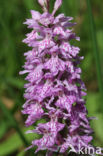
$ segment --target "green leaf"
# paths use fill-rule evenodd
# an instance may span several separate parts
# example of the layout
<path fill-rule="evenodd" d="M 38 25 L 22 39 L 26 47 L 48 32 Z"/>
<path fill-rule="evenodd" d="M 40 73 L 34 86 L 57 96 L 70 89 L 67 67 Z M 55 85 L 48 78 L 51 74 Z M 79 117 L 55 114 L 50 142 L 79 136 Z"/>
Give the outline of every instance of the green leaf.
<path fill-rule="evenodd" d="M 18 133 L 20 137 L 25 145 L 26 147 L 28 144 L 28 143 L 23 134 L 17 122 L 14 117 L 11 113 L 9 109 L 5 108 L 7 107 L 1 102 L 3 101 L 0 101 L 0 106 L 5 116 L 9 121 L 9 122 L 14 129 L 15 127 L 15 129 Z"/>
<path fill-rule="evenodd" d="M 91 123 L 92 128 L 94 132 L 94 136 L 93 139 L 94 137 L 93 143 L 94 141 L 95 146 L 101 146 L 103 142 L 103 134 L 102 136 L 103 132 L 103 123 L 102 125 L 103 118 L 103 114 L 99 112 L 99 110 L 101 102 L 100 94 L 98 93 L 88 93 L 87 99 L 87 103 L 86 104 L 89 116 L 93 116 L 97 118 L 97 120 L 92 120 Z"/>
<path fill-rule="evenodd" d="M 38 8 L 37 1 L 34 2 L 34 0 L 31 0 L 27 1 L 29 0 L 24 0 L 24 5 L 26 6 L 26 10 L 27 8 L 30 12 L 31 9 L 35 10 L 33 9 L 38 10 Z"/>
<path fill-rule="evenodd" d="M 17 156 L 24 156 L 25 155 L 25 151 L 21 151 Z"/>
<path fill-rule="evenodd" d="M 100 106 L 101 101 L 100 100 L 100 94 L 96 93 L 88 93 L 87 98 L 87 100 L 86 105 L 90 116 L 91 114 L 92 116 L 96 113 Z"/>
<path fill-rule="evenodd" d="M 7 130 L 9 126 L 10 126 L 8 122 L 6 122 L 3 120 L 4 121 L 0 121 L 0 139 L 3 137 Z"/>
<path fill-rule="evenodd" d="M 98 81 L 98 85 L 101 96 L 101 102 L 103 99 L 103 86 L 102 73 L 100 61 L 100 59 L 98 47 L 98 43 L 96 33 L 95 23 L 93 14 L 92 9 L 91 1 L 89 0 L 87 0 L 88 15 L 89 17 L 91 32 L 91 36 L 93 49 L 94 55 L 96 66 L 97 75 Z M 101 112 L 103 110 L 103 106 L 101 103 Z"/>
<path fill-rule="evenodd" d="M 7 154 L 11 154 L 13 152 L 17 150 L 24 145 L 23 144 L 23 143 L 19 136 L 17 132 L 16 133 L 12 135 L 6 140 L 2 143 L 0 145 L 0 155 L 3 156 Z M 26 139 L 30 142 L 32 141 L 30 140 L 37 139 L 39 136 L 37 134 L 33 133 L 34 134 L 25 134 Z M 21 132 L 26 133 L 24 132 L 28 129 L 26 128 L 21 130 L 23 131 Z M 20 153 L 22 154 L 18 156 L 24 156 L 22 155 L 26 152 L 24 152 L 24 151 Z M 29 128 L 30 130 L 30 127 Z"/>
<path fill-rule="evenodd" d="M 103 119 L 103 114 L 97 113 L 93 114 L 97 117 L 97 120 L 94 120 L 92 123 L 92 125 L 94 132 L 95 135 L 97 140 L 99 140 L 99 147 L 101 142 L 102 144 L 103 142 L 103 123 L 102 125 Z M 96 140 L 95 141 L 96 143 Z"/>
<path fill-rule="evenodd" d="M 8 84 L 9 84 L 20 89 L 23 88 L 24 84 L 24 81 L 18 78 L 10 77 L 9 76 L 6 80 Z"/>

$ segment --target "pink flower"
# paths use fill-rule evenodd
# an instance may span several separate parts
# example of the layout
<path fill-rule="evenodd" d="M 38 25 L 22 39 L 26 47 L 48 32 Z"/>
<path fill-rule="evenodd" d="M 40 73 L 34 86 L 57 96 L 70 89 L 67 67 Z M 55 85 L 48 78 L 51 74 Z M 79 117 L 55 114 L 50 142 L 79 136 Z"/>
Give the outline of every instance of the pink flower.
<path fill-rule="evenodd" d="M 57 141 L 58 132 L 62 130 L 64 128 L 64 124 L 61 124 L 57 122 L 55 122 L 51 120 L 51 121 L 45 124 L 39 124 L 35 131 L 36 132 L 40 134 L 43 134 L 43 137 L 41 139 L 37 140 L 34 140 L 32 143 L 34 147 L 34 145 L 38 146 L 38 150 L 37 148 L 36 152 L 40 150 L 44 150 L 48 148 L 49 149 L 53 151 L 57 150 L 59 148 L 55 147 L 56 139 Z"/>

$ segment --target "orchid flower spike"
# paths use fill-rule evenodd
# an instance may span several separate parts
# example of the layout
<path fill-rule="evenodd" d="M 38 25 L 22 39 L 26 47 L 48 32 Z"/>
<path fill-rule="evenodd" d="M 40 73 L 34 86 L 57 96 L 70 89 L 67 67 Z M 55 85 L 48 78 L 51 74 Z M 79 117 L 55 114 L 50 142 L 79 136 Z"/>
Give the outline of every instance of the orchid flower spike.
<path fill-rule="evenodd" d="M 86 88 L 84 83 L 81 78 L 81 74 L 82 72 L 79 66 L 84 57 L 80 57 L 79 54 L 80 48 L 70 44 L 72 39 L 79 41 L 80 40 L 73 31 L 71 28 L 76 24 L 71 22 L 72 17 L 67 17 L 63 14 L 59 14 L 58 16 L 54 16 L 56 12 L 62 4 L 62 0 L 56 0 L 54 6 L 54 10 L 50 15 L 49 10 L 49 0 L 38 0 L 39 3 L 44 11 L 42 14 L 35 10 L 31 10 L 32 18 L 26 20 L 25 24 L 27 24 L 32 31 L 26 35 L 26 39 L 22 41 L 32 48 L 32 49 L 25 53 L 24 54 L 26 61 L 23 67 L 25 69 L 19 73 L 22 74 L 27 74 L 25 79 L 28 82 L 24 85 L 25 89 L 24 97 L 26 101 L 23 107 L 22 113 L 28 116 L 25 122 L 26 126 L 30 126 L 32 125 L 35 127 L 33 129 L 28 131 L 27 133 L 36 133 L 41 135 L 41 138 L 33 140 L 30 147 L 26 148 L 28 149 L 36 147 L 35 154 L 39 151 L 45 150 L 47 151 L 46 156 L 54 156 L 54 153 L 57 152 L 64 155 L 73 149 L 78 153 L 79 149 L 83 147 L 91 147 L 92 135 L 93 130 L 91 129 L 89 121 L 94 118 L 87 117 L 87 110 L 85 106 L 86 102 L 84 96 L 86 96 Z M 45 119 L 43 124 L 41 119 Z"/>

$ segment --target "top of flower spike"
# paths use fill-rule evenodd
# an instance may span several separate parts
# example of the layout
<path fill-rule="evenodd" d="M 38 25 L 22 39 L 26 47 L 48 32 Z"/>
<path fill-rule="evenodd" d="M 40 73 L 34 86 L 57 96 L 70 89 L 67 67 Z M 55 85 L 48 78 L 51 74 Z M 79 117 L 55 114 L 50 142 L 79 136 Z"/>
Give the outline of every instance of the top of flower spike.
<path fill-rule="evenodd" d="M 49 12 L 49 6 L 50 0 L 38 0 L 38 1 L 42 8 L 44 12 Z M 52 15 L 54 15 L 61 5 L 62 4 L 62 0 L 56 0 L 55 4 L 54 5 L 54 9 L 52 13 Z"/>
<path fill-rule="evenodd" d="M 42 8 L 44 12 L 48 12 L 49 10 L 49 0 L 38 0 L 38 1 Z"/>

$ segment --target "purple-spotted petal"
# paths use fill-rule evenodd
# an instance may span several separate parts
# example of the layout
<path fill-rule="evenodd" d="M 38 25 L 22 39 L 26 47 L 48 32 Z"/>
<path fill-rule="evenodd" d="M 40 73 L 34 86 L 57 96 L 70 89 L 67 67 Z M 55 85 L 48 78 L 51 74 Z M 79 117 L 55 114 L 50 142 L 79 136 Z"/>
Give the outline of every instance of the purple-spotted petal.
<path fill-rule="evenodd" d="M 58 107 L 60 107 L 62 109 L 66 109 L 68 112 L 69 114 L 71 112 L 71 108 L 73 103 L 76 101 L 76 97 L 74 96 L 65 96 L 63 95 L 60 97 L 59 98 L 55 105 Z"/>
<path fill-rule="evenodd" d="M 33 124 L 34 122 L 42 117 L 44 113 L 43 109 L 42 109 L 40 104 L 38 103 L 33 103 L 35 104 L 31 104 L 26 107 L 22 112 L 24 114 L 28 114 L 28 117 L 25 123 L 26 123 L 26 126 L 29 126 Z"/>

